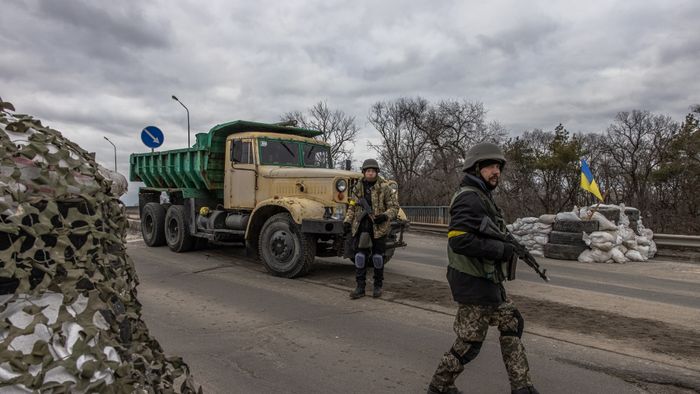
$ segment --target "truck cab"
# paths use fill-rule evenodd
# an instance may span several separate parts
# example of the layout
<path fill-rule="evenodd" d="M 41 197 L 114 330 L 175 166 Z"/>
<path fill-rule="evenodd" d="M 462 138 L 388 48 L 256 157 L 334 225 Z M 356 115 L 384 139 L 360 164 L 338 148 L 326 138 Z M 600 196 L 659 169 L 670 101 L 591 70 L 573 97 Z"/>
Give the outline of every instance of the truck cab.
<path fill-rule="evenodd" d="M 210 244 L 245 244 L 262 262 L 270 273 L 278 276 L 295 277 L 308 273 L 316 256 L 327 257 L 337 256 L 351 258 L 350 241 L 343 232 L 343 220 L 351 197 L 347 194 L 362 175 L 356 172 L 334 169 L 329 144 L 315 138 L 322 133 L 314 130 L 243 121 L 235 121 L 213 127 L 208 133 L 197 134 L 197 141 L 193 148 L 131 155 L 131 181 L 143 181 L 147 185 L 139 189 L 139 204 L 144 241 L 150 246 L 168 245 L 174 252 L 183 252 Z M 385 259 L 390 261 L 396 247 L 404 246 L 403 232 L 408 223 L 402 210 L 392 225 Z"/>

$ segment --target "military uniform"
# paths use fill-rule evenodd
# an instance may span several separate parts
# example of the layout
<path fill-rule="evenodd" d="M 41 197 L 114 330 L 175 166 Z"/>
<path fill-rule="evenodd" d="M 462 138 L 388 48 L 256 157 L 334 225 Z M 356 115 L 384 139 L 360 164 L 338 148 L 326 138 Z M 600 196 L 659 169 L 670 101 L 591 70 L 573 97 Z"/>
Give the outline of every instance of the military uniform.
<path fill-rule="evenodd" d="M 483 235 L 484 225 L 490 225 L 503 234 L 507 232 L 502 212 L 493 201 L 490 188 L 479 174 L 480 165 L 495 161 L 505 165 L 505 159 L 499 148 L 493 144 L 479 144 L 468 152 L 464 178 L 450 205 L 450 222 L 448 236 L 448 266 L 447 277 L 454 299 L 459 305 L 454 325 L 457 338 L 451 349 L 444 354 L 429 386 L 428 393 L 460 393 L 453 383 L 465 366 L 479 354 L 489 326 L 496 326 L 500 332 L 501 350 L 513 393 L 537 393 L 530 380 L 528 364 L 521 338 L 524 327 L 524 321 L 520 313 L 508 297 L 502 284 L 509 269 L 513 269 L 516 258 L 512 244 Z"/>
<path fill-rule="evenodd" d="M 357 288 L 351 294 L 351 298 L 358 298 L 364 295 L 366 283 L 366 274 L 370 259 L 374 270 L 374 297 L 380 296 L 383 283 L 384 254 L 386 250 L 386 238 L 391 230 L 391 223 L 397 216 L 399 208 L 397 194 L 390 186 L 388 182 L 378 175 L 376 180 L 370 183 L 365 177 L 355 185 L 350 195 L 351 203 L 348 209 L 344 220 L 349 236 L 353 237 L 354 257 L 356 269 L 356 278 Z M 379 170 L 377 162 L 371 159 L 363 162 L 363 172 L 370 168 Z M 363 198 L 370 211 L 366 212 L 361 203 Z"/>

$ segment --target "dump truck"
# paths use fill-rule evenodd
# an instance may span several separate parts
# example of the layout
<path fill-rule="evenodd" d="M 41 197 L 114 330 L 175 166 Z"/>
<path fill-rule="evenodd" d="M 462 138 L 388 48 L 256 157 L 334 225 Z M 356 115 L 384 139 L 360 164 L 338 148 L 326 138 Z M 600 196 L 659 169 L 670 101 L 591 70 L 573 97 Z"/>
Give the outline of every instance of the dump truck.
<path fill-rule="evenodd" d="M 270 274 L 291 278 L 307 274 L 317 256 L 353 258 L 351 238 L 344 234 L 343 219 L 352 197 L 348 194 L 363 175 L 352 171 L 334 169 L 329 144 L 315 138 L 323 134 L 319 131 L 282 125 L 238 120 L 214 126 L 209 132 L 196 134 L 195 144 L 191 148 L 130 154 L 130 180 L 145 183 L 139 190 L 139 209 L 143 239 L 148 246 L 156 247 L 167 244 L 172 251 L 179 253 L 201 248 L 209 244 L 228 245 L 245 245 L 254 256 L 260 259 Z M 397 247 L 406 246 L 402 236 L 408 224 L 405 214 L 401 209 L 388 237 L 385 261 L 389 261 Z M 392 189 L 397 192 L 396 183 L 392 181 Z"/>

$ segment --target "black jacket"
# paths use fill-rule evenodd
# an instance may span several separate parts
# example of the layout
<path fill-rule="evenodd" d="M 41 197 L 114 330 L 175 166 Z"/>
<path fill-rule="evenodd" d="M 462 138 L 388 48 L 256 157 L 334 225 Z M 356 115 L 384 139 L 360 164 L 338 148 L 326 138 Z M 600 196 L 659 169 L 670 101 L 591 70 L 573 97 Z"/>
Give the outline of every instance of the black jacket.
<path fill-rule="evenodd" d="M 493 260 L 509 260 L 513 253 L 513 247 L 508 243 L 479 235 L 478 231 L 483 217 L 489 214 L 480 197 L 474 192 L 464 192 L 457 197 L 450 208 L 450 219 L 449 230 L 456 230 L 467 231 L 467 234 L 450 238 L 448 242 L 454 252 L 462 255 Z M 455 301 L 465 304 L 498 305 L 505 300 L 505 291 L 502 285 L 494 283 L 488 279 L 471 276 L 448 266 L 447 278 Z M 466 174 L 460 186 L 471 186 L 481 189 L 487 197 L 491 199 L 491 192 L 480 178 L 470 174 Z"/>

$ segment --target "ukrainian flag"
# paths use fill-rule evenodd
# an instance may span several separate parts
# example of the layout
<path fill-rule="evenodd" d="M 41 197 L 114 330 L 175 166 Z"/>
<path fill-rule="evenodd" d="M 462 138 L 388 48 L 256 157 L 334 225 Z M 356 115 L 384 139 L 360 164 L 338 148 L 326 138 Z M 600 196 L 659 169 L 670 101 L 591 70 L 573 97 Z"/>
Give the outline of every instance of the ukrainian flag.
<path fill-rule="evenodd" d="M 581 159 L 581 180 L 580 184 L 583 189 L 588 191 L 598 198 L 600 201 L 604 201 L 598 186 L 594 179 L 589 167 L 585 159 Z"/>

